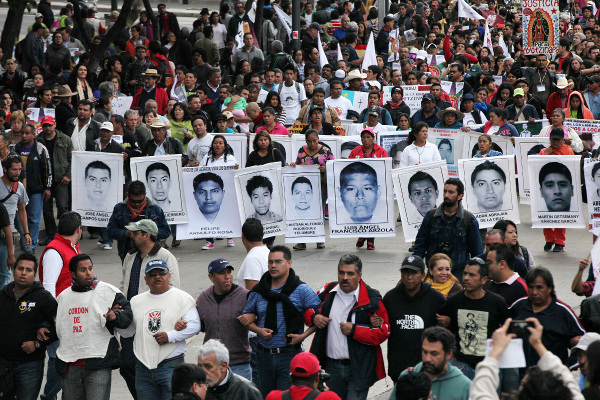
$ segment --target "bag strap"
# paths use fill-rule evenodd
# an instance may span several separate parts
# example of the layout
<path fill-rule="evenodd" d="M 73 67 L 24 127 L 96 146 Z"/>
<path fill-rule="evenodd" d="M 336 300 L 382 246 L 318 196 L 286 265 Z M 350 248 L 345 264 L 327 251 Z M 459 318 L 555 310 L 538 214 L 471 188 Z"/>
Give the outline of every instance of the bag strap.
<path fill-rule="evenodd" d="M 18 186 L 18 182 L 14 182 L 12 186 L 11 190 L 7 196 L 1 200 L 0 201 L 2 204 L 9 199 L 12 195 L 16 194 Z"/>
<path fill-rule="evenodd" d="M 285 391 L 284 390 L 281 394 L 281 399 L 284 400 L 292 400 L 292 398 L 289 390 Z"/>
<path fill-rule="evenodd" d="M 316 389 L 314 389 L 306 395 L 303 399 L 304 400 L 314 400 L 322 393 L 318 390 Z M 291 396 L 290 397 L 291 399 Z"/>

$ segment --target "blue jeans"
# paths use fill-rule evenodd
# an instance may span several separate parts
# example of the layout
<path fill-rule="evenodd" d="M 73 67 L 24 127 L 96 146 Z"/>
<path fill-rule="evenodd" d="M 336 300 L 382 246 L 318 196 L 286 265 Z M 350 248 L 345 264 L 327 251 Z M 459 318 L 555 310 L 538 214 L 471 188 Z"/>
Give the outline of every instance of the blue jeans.
<path fill-rule="evenodd" d="M 454 359 L 450 361 L 452 365 L 453 365 L 461 371 L 465 376 L 471 380 L 473 380 L 473 379 L 475 375 L 475 369 L 469 365 L 461 361 Z"/>
<path fill-rule="evenodd" d="M 0 366 L 7 366 L 13 369 L 15 388 L 15 392 L 17 400 L 36 400 L 40 390 L 43 378 L 44 366 L 44 360 L 32 361 L 19 363 L 6 360 L 0 358 Z M 8 398 L 13 398 L 9 396 Z"/>
<path fill-rule="evenodd" d="M 243 377 L 250 381 L 252 381 L 252 370 L 250 366 L 250 363 L 243 363 L 241 364 L 231 365 L 230 368 L 233 373 Z"/>
<path fill-rule="evenodd" d="M 251 381 L 259 388 L 258 368 L 257 361 L 257 352 L 261 350 L 258 347 L 258 336 L 254 335 L 253 337 L 249 337 L 249 343 L 252 350 L 251 356 L 250 365 L 252 372 L 252 377 Z"/>
<path fill-rule="evenodd" d="M 290 365 L 294 356 L 303 350 L 291 351 L 278 354 L 271 354 L 260 349 L 257 349 L 257 363 L 259 379 L 259 383 L 258 387 L 264 398 L 273 390 L 279 390 L 283 391 L 287 390 L 291 387 L 290 372 Z"/>
<path fill-rule="evenodd" d="M 8 254 L 8 249 L 5 241 L 0 239 L 0 290 L 9 283 L 10 283 L 12 275 L 10 269 L 7 264 Z"/>
<path fill-rule="evenodd" d="M 31 251 L 35 250 L 37 246 L 39 235 L 40 225 L 43 207 L 43 193 L 37 193 L 29 195 L 29 201 L 26 207 L 28 226 L 29 232 L 31 236 Z M 25 248 L 26 244 L 25 237 L 21 235 L 21 248 Z"/>
<path fill-rule="evenodd" d="M 104 244 L 108 244 L 112 246 L 114 240 L 109 237 L 107 228 L 95 228 L 97 229 L 97 233 L 101 236 L 101 242 Z"/>
<path fill-rule="evenodd" d="M 158 364 L 157 368 L 150 370 L 138 361 L 136 368 L 135 384 L 138 397 L 147 400 L 169 400 L 172 398 L 171 385 L 171 381 L 174 368 L 178 365 L 184 363 L 184 357 L 180 357 L 172 360 L 166 360 Z"/>
<path fill-rule="evenodd" d="M 121 357 L 120 373 L 125 381 L 130 392 L 134 400 L 137 400 L 137 394 L 135 384 L 136 368 L 137 360 L 134 354 L 133 348 L 133 344 L 134 338 L 132 337 L 130 338 L 120 337 L 121 351 L 120 353 Z"/>
<path fill-rule="evenodd" d="M 89 370 L 82 366 L 69 365 L 63 378 L 63 398 L 66 399 L 106 400 L 110 400 L 112 370 L 110 367 L 94 370 Z"/>
<path fill-rule="evenodd" d="M 343 400 L 366 400 L 368 395 L 369 389 L 358 391 L 353 384 L 353 373 L 351 365 L 344 365 L 338 362 L 327 360 L 325 370 L 332 378 L 327 382 L 327 386 Z"/>
<path fill-rule="evenodd" d="M 46 347 L 48 358 L 48 363 L 46 381 L 43 394 L 39 397 L 43 400 L 49 399 L 56 400 L 58 392 L 60 392 L 62 388 L 62 381 L 56 370 L 55 366 L 56 360 L 56 351 L 58 348 L 60 343 L 61 342 L 57 341 Z"/>

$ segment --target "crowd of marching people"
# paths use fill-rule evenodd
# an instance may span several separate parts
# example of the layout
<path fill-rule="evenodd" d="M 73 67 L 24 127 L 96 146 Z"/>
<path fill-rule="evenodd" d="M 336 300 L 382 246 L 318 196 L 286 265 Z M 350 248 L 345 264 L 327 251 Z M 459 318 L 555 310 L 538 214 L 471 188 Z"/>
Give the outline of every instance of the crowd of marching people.
<path fill-rule="evenodd" d="M 55 10 L 49 0 L 40 0 L 35 20 L 10 57 L 0 53 L 0 156 L 2 171 L 0 191 L 0 319 L 6 324 L 0 335 L 0 397 L 19 400 L 48 399 L 110 399 L 112 371 L 118 368 L 133 399 L 367 399 L 371 386 L 388 375 L 395 385 L 389 399 L 599 399 L 600 391 L 600 322 L 594 270 L 589 256 L 580 262 L 570 289 L 585 298 L 579 316 L 558 297 L 552 272 L 534 261 L 533 250 L 519 243 L 519 224 L 503 218 L 491 230 L 480 229 L 476 216 L 463 204 L 464 182 L 454 178 L 443 182 L 441 205 L 425 205 L 422 224 L 393 288 L 384 294 L 362 280 L 363 262 L 357 254 L 341 255 L 330 281 L 315 292 L 294 270 L 293 252 L 307 249 L 303 242 L 288 248 L 266 235 L 259 217 L 244 221 L 241 238 L 227 238 L 228 247 L 242 244 L 248 254 L 239 266 L 215 255 L 214 238 L 206 238 L 199 267 L 207 269 L 212 285 L 195 299 L 180 288 L 186 275 L 174 255 L 181 242 L 158 202 L 147 196 L 145 183 L 131 178 L 131 158 L 180 154 L 183 166 L 238 165 L 222 134 L 255 134 L 245 167 L 287 162 L 271 138 L 300 131 L 306 142 L 291 165 L 318 165 L 323 177 L 334 153 L 318 138 L 337 134 L 344 123 L 360 124 L 361 144 L 345 154 L 347 158 L 392 158 L 395 169 L 444 159 L 444 146 L 427 142 L 429 128 L 446 128 L 479 134 L 475 158 L 500 156 L 493 148 L 494 136 L 518 137 L 517 123 L 550 122 L 538 135 L 551 139 L 541 155 L 594 155 L 593 138 L 563 125 L 565 119 L 600 120 L 600 28 L 596 23 L 600 3 L 560 0 L 555 11 L 560 37 L 556 55 L 526 52 L 522 10 L 495 0 L 392 1 L 386 11 L 382 1 L 301 1 L 299 11 L 287 0 L 266 3 L 261 11 L 242 1 L 223 1 L 218 11 L 204 8 L 192 26 L 183 26 L 165 4 L 141 12 L 133 25 L 124 27 L 97 60 L 97 48 L 118 24 L 118 10 L 101 20 L 86 0 Z M 124 200 L 115 205 L 107 228 L 84 228 L 81 215 L 71 210 L 72 175 L 83 166 L 71 165 L 74 151 L 121 153 L 124 159 Z M 122 273 L 120 284 L 113 286 L 94 273 L 94 260 L 79 246 L 85 230 L 106 251 L 116 242 Z M 374 138 L 390 129 L 410 132 L 400 155 L 395 145 L 389 154 Z M 566 245 L 565 228 L 544 228 L 544 251 L 563 252 Z M 403 97 L 407 85 L 427 85 L 418 110 L 412 110 Z M 204 336 L 196 364 L 184 363 L 187 342 L 202 332 Z M 348 98 L 351 92 L 367 92 L 368 107 L 358 110 Z M 122 114 L 112 112 L 113 100 L 131 95 L 131 107 Z M 299 44 L 291 40 L 291 12 L 300 12 Z M 459 98 L 443 90 L 444 81 L 463 86 Z M 355 247 L 375 250 L 374 238 L 360 237 Z M 522 353 L 523 364 L 505 362 Z"/>

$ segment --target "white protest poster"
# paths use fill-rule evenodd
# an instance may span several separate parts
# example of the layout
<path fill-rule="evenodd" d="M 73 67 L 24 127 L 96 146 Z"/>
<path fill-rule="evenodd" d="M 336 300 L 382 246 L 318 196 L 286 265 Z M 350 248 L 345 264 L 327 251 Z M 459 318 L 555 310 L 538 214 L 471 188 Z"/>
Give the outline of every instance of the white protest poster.
<path fill-rule="evenodd" d="M 352 109 L 360 114 L 368 105 L 368 93 L 364 92 L 359 92 L 347 90 L 342 90 L 342 96 L 350 100 L 353 106 Z"/>
<path fill-rule="evenodd" d="M 124 113 L 128 110 L 131 109 L 131 105 L 133 100 L 133 96 L 123 96 L 119 97 L 115 96 L 111 101 L 112 108 L 111 110 L 112 114 L 116 114 L 124 117 Z"/>
<path fill-rule="evenodd" d="M 528 157 L 532 155 L 539 155 L 541 150 L 542 150 L 549 145 L 549 137 L 515 137 L 515 143 L 516 165 L 517 170 L 519 194 L 521 204 L 530 204 L 530 193 L 531 189 L 529 181 L 528 164 Z"/>
<path fill-rule="evenodd" d="M 411 111 L 411 116 L 421 109 L 421 103 L 422 99 L 425 94 L 430 92 L 430 85 L 402 85 L 403 93 L 403 102 L 407 104 Z M 394 86 L 384 86 L 382 89 L 383 94 L 382 98 L 383 104 L 384 104 L 391 100 L 391 90 Z"/>
<path fill-rule="evenodd" d="M 224 136 L 229 146 L 233 152 L 233 155 L 239 164 L 239 168 L 243 168 L 246 164 L 247 159 L 248 155 L 248 138 L 245 134 L 235 133 L 224 133 L 219 135 Z"/>
<path fill-rule="evenodd" d="M 391 158 L 352 159 L 328 161 L 326 170 L 328 187 L 329 220 L 330 238 L 356 237 L 386 237 L 395 236 L 395 224 L 393 194 L 391 174 Z"/>
<path fill-rule="evenodd" d="M 340 149 L 340 157 L 336 157 L 336 159 L 348 159 L 349 155 L 354 149 L 362 144 L 360 135 L 351 135 L 349 136 L 344 136 L 340 137 L 341 142 Z"/>
<path fill-rule="evenodd" d="M 478 139 L 483 134 L 477 133 L 473 133 L 469 134 L 465 134 L 464 139 L 464 143 L 463 154 L 462 158 L 470 158 L 474 157 L 479 150 Z M 512 143 L 509 137 L 500 136 L 496 135 L 492 135 L 492 143 L 491 150 L 499 151 L 504 155 L 512 155 L 514 152 L 514 148 Z"/>
<path fill-rule="evenodd" d="M 72 151 L 72 165 L 78 166 L 72 170 L 72 210 L 81 214 L 82 226 L 106 227 L 111 216 L 114 206 L 123 200 L 123 186 L 124 182 L 123 167 L 123 154 L 116 154 L 100 152 Z"/>
<path fill-rule="evenodd" d="M 389 36 L 392 40 L 389 42 L 388 55 L 388 62 L 395 62 L 399 60 L 399 53 L 401 45 L 399 38 L 399 29 L 394 29 L 390 31 Z"/>
<path fill-rule="evenodd" d="M 600 120 L 595 120 L 571 119 L 569 118 L 564 121 L 563 125 L 571 128 L 580 136 L 582 140 L 588 140 L 593 139 L 593 135 L 600 133 Z"/>
<path fill-rule="evenodd" d="M 146 185 L 147 196 L 151 199 L 153 203 L 161 207 L 169 224 L 180 224 L 188 222 L 188 215 L 184 195 L 183 182 L 181 178 L 182 174 L 182 159 L 180 155 L 164 155 L 166 156 L 135 157 L 131 159 L 131 168 L 132 180 L 140 180 Z"/>
<path fill-rule="evenodd" d="M 46 116 L 50 116 L 55 118 L 55 108 L 30 108 L 26 110 L 31 111 L 30 115 L 26 115 L 26 120 L 27 124 L 33 125 L 35 129 L 35 135 L 39 135 L 42 130 L 41 120 Z"/>
<path fill-rule="evenodd" d="M 464 134 L 461 130 L 438 128 L 429 128 L 427 141 L 435 144 L 438 148 L 441 157 L 448 165 L 449 176 L 452 178 L 458 178 L 458 160 L 462 157 L 463 153 Z"/>
<path fill-rule="evenodd" d="M 189 222 L 177 226 L 177 239 L 216 238 L 230 238 L 241 237 L 241 223 L 237 204 L 238 200 L 234 180 L 235 171 L 234 166 L 221 166 L 187 167 L 182 169 L 183 190 Z"/>
<path fill-rule="evenodd" d="M 340 158 L 341 148 L 341 137 L 337 136 L 327 135 L 319 135 L 319 143 L 328 147 L 331 151 L 335 159 Z M 295 162 L 299 151 L 303 146 L 307 146 L 306 145 L 305 135 L 292 135 L 292 147 L 291 151 L 294 156 L 292 161 Z"/>
<path fill-rule="evenodd" d="M 388 156 L 392 158 L 392 168 L 399 168 L 402 153 L 407 145 L 406 140 L 408 136 L 408 131 L 390 131 L 386 133 L 378 133 L 377 138 L 378 144 L 385 149 L 388 154 Z"/>
<path fill-rule="evenodd" d="M 443 197 L 443 191 L 444 183 L 449 177 L 447 164 L 441 160 L 436 162 L 398 168 L 392 170 L 392 178 L 398 206 L 402 221 L 402 225 L 404 236 L 406 242 L 411 242 L 415 240 L 423 219 L 427 212 L 435 208 L 441 204 Z"/>
<path fill-rule="evenodd" d="M 285 210 L 281 181 L 281 163 L 276 162 L 263 165 L 246 168 L 242 170 L 237 170 L 235 174 L 235 184 L 238 201 L 239 212 L 242 222 L 249 218 L 256 218 L 260 220 L 263 225 L 264 233 L 264 237 L 269 237 L 286 234 L 287 230 L 286 223 L 284 216 Z"/>
<path fill-rule="evenodd" d="M 587 193 L 587 202 L 589 222 L 589 231 L 596 235 L 600 235 L 600 159 L 592 159 L 588 158 L 584 160 L 584 167 L 583 172 L 585 185 Z"/>
<path fill-rule="evenodd" d="M 514 155 L 485 158 L 471 158 L 459 160 L 459 176 L 465 187 L 463 206 L 475 215 L 479 223 L 480 228 L 486 228 L 493 227 L 496 222 L 503 219 L 513 220 L 517 225 L 520 221 L 517 196 Z"/>
<path fill-rule="evenodd" d="M 529 181 L 531 185 L 531 215 L 533 228 L 585 228 L 585 219 L 580 189 L 581 185 L 580 166 L 581 156 L 575 155 L 536 155 L 528 157 L 528 165 Z"/>
<path fill-rule="evenodd" d="M 299 165 L 294 168 L 288 167 L 282 169 L 283 196 L 285 207 L 285 218 L 287 226 L 287 231 L 285 238 L 285 243 L 319 243 L 325 241 L 325 232 L 321 191 L 326 189 L 321 187 L 321 174 L 317 165 Z"/>

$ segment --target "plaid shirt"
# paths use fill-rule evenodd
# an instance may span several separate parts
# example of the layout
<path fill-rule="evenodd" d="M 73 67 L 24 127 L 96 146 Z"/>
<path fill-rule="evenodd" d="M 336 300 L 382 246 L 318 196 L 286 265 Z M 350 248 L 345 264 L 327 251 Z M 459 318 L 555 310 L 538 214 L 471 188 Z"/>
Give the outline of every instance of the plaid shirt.
<path fill-rule="evenodd" d="M 144 86 L 144 79 L 143 75 L 146 71 L 149 68 L 150 64 L 147 59 L 141 66 L 137 60 L 129 64 L 127 68 L 126 75 L 126 80 L 130 95 L 134 95 L 138 90 Z M 129 82 L 133 80 L 137 80 L 137 85 L 130 85 Z"/>

